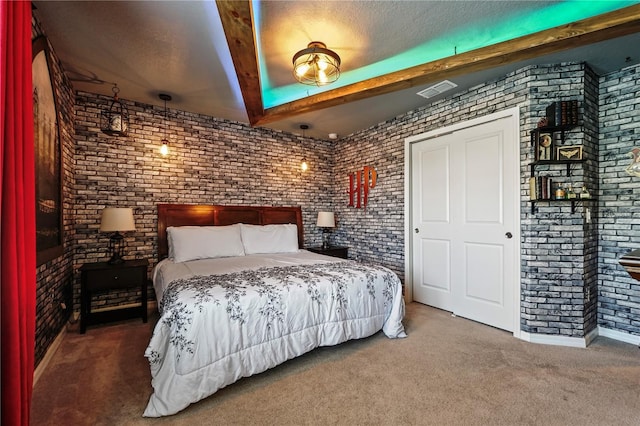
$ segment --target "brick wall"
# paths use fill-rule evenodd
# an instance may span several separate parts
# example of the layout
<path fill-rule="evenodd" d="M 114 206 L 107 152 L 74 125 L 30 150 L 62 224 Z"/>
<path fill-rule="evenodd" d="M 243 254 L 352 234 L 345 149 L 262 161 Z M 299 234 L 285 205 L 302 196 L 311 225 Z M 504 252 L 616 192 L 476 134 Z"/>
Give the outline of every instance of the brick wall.
<path fill-rule="evenodd" d="M 599 215 L 597 199 L 582 206 L 584 243 L 583 257 L 584 271 L 583 275 L 584 285 L 583 301 L 584 305 L 584 328 L 586 334 L 597 328 L 597 313 L 598 299 L 597 295 L 598 275 L 598 251 L 599 235 L 598 231 Z M 597 76 L 590 68 L 586 66 L 584 77 L 583 118 L 582 123 L 584 131 L 584 137 L 582 141 L 586 160 L 582 167 L 583 174 L 581 181 L 585 183 L 589 191 L 594 195 L 598 194 L 599 184 L 599 131 L 598 127 L 599 113 L 599 81 Z"/>
<path fill-rule="evenodd" d="M 337 183 L 335 198 L 336 210 L 342 225 L 336 234 L 336 241 L 350 246 L 354 257 L 367 261 L 381 262 L 404 278 L 404 142 L 405 138 L 516 106 L 522 104 L 521 117 L 525 117 L 528 109 L 528 94 L 524 83 L 529 71 L 525 69 L 512 73 L 497 81 L 488 82 L 395 118 L 354 134 L 340 141 L 336 146 L 334 178 Z M 347 207 L 348 199 L 346 192 L 349 183 L 348 174 L 360 169 L 365 165 L 374 166 L 378 173 L 377 186 L 371 192 L 367 210 Z M 523 118 L 522 126 L 527 127 Z"/>
<path fill-rule="evenodd" d="M 640 177 L 629 175 L 625 170 L 633 160 L 630 154 L 633 148 L 640 148 L 640 98 L 638 88 L 640 84 L 640 66 L 632 66 L 610 74 L 600 78 L 599 103 L 600 162 L 599 166 L 600 184 L 598 195 L 600 210 L 599 226 L 600 240 L 598 251 L 599 266 L 598 287 L 598 325 L 634 335 L 640 335 L 640 282 L 633 280 L 618 263 L 620 257 L 631 250 L 640 248 Z"/>
<path fill-rule="evenodd" d="M 98 233 L 101 210 L 106 206 L 132 207 L 137 231 L 125 234 L 125 258 L 147 258 L 153 266 L 157 252 L 157 203 L 190 203 L 240 205 L 302 206 L 306 246 L 320 244 L 321 236 L 315 224 L 318 211 L 332 208 L 333 183 L 329 176 L 333 166 L 332 143 L 261 128 L 252 128 L 243 124 L 168 108 L 166 122 L 163 108 L 123 100 L 130 113 L 130 128 L 128 137 L 108 136 L 100 131 L 100 111 L 109 105 L 111 98 L 88 93 L 78 92 L 76 97 L 75 216 L 75 267 L 87 262 L 107 260 L 108 235 Z M 94 308 L 135 302 L 136 292 L 106 293 L 94 299 Z M 163 158 L 158 150 L 166 128 L 171 153 Z M 305 156 L 311 168 L 301 173 L 300 162 Z M 80 278 L 76 275 L 76 289 Z"/>
<path fill-rule="evenodd" d="M 598 108 L 593 102 L 593 73 L 581 64 L 561 64 L 552 66 L 532 66 L 521 69 L 495 81 L 488 82 L 357 133 L 339 142 L 336 147 L 334 178 L 336 182 L 335 204 L 341 225 L 335 236 L 336 242 L 351 246 L 351 254 L 358 259 L 380 262 L 404 277 L 404 138 L 520 105 L 521 121 L 521 176 L 522 300 L 521 327 L 525 332 L 581 337 L 596 326 L 593 317 L 594 292 L 589 306 L 584 303 L 586 289 L 595 284 L 595 249 L 597 238 L 596 226 L 585 224 L 581 206 L 572 214 L 570 204 L 547 202 L 538 204 L 536 214 L 531 214 L 528 191 L 529 165 L 533 158 L 529 132 L 544 115 L 546 106 L 553 100 L 576 99 L 586 108 L 585 93 L 590 95 L 586 126 L 574 129 L 567 136 L 565 144 L 587 144 L 590 149 L 597 145 L 597 135 L 593 130 Z M 348 175 L 365 165 L 374 166 L 378 172 L 378 184 L 371 192 L 367 210 L 347 207 Z M 539 173 L 558 175 L 558 180 L 571 182 L 580 188 L 584 180 L 594 186 L 597 155 L 596 151 L 591 154 L 587 173 L 580 167 L 575 167 L 570 177 L 563 177 L 563 167 L 555 166 Z"/>

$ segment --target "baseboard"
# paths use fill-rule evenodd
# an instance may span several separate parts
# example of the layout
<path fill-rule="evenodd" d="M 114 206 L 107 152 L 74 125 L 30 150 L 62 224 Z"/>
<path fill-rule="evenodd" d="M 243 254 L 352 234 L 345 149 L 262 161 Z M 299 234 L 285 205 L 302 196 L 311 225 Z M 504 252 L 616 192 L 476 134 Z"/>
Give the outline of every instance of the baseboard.
<path fill-rule="evenodd" d="M 593 342 L 599 335 L 599 332 L 597 327 L 593 329 L 585 336 L 585 340 L 586 346 L 587 346 Z"/>
<path fill-rule="evenodd" d="M 640 336 L 634 335 L 599 326 L 588 333 L 585 338 L 578 338 L 565 336 L 551 335 L 545 335 L 525 332 L 521 330 L 519 338 L 525 341 L 533 343 L 573 347 L 585 348 L 594 340 L 599 336 L 605 337 L 634 345 L 640 346 Z"/>
<path fill-rule="evenodd" d="M 43 373 L 58 349 L 59 348 L 66 333 L 66 326 L 64 326 L 47 350 L 46 354 L 35 369 L 33 377 L 33 386 L 35 386 L 37 382 Z"/>
<path fill-rule="evenodd" d="M 585 338 L 581 338 L 565 336 L 554 335 L 550 335 L 531 333 L 521 331 L 520 338 L 531 343 L 552 345 L 582 348 L 586 348 L 587 344 L 587 340 Z"/>
<path fill-rule="evenodd" d="M 604 327 L 598 326 L 598 332 L 599 336 L 606 337 L 611 339 L 620 341 L 631 344 L 640 346 L 640 336 L 622 332 L 616 330 L 610 329 Z"/>

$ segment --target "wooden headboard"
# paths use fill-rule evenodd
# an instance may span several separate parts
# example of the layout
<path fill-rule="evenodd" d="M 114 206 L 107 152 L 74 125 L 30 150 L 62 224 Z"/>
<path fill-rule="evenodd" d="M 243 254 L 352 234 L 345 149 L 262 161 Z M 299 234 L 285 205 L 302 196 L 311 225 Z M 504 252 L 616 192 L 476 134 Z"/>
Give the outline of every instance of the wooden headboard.
<path fill-rule="evenodd" d="M 220 226 L 241 223 L 261 225 L 274 224 L 296 224 L 298 228 L 298 244 L 301 249 L 304 243 L 301 207 L 240 206 L 201 205 L 183 204 L 158 204 L 158 261 L 168 257 L 168 245 L 166 229 L 171 226 Z"/>

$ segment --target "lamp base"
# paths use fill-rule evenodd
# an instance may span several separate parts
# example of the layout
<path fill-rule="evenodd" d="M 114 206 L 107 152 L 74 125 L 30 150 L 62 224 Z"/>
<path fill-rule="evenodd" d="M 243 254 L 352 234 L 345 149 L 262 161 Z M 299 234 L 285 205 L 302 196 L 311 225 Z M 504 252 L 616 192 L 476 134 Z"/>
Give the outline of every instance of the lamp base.
<path fill-rule="evenodd" d="M 115 265 L 124 263 L 124 259 L 118 254 L 114 253 L 107 263 L 111 265 Z"/>
<path fill-rule="evenodd" d="M 329 237 L 329 230 L 325 228 L 323 231 L 322 238 L 322 249 L 325 250 L 329 248 L 330 248 Z"/>
<path fill-rule="evenodd" d="M 124 263 L 124 259 L 122 257 L 124 243 L 123 245 L 123 236 L 119 232 L 115 232 L 110 238 L 109 245 L 109 252 L 111 255 L 111 257 L 107 263 L 113 265 Z"/>

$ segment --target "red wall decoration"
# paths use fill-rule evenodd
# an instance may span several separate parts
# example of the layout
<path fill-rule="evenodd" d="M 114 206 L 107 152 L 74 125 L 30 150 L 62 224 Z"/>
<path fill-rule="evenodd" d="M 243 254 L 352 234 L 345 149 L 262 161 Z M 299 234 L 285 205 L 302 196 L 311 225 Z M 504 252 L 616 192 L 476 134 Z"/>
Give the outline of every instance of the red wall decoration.
<path fill-rule="evenodd" d="M 369 189 L 376 187 L 377 174 L 374 168 L 369 166 L 364 166 L 363 169 L 349 174 L 349 187 L 347 191 L 349 195 L 349 202 L 348 206 L 351 207 L 361 208 L 366 207 L 368 201 Z"/>

